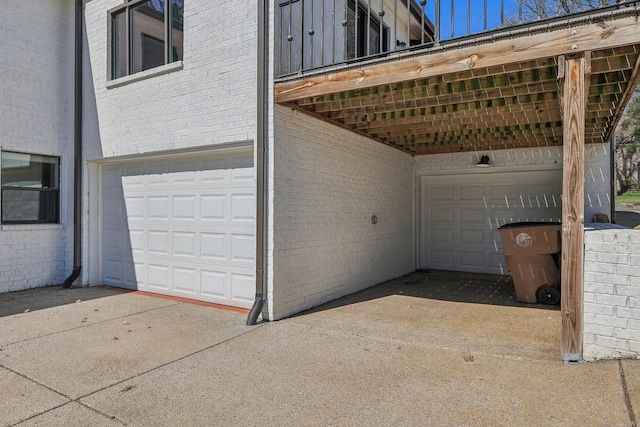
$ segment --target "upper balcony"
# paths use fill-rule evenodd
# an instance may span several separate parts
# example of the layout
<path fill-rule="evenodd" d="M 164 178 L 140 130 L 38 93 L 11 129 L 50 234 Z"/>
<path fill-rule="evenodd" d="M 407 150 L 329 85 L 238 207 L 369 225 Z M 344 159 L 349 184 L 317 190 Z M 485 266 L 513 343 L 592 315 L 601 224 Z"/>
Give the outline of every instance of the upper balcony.
<path fill-rule="evenodd" d="M 561 79 L 565 57 L 585 56 L 588 60 L 588 87 L 585 132 L 585 143 L 608 142 L 640 75 L 640 1 L 594 1 L 595 7 L 582 1 L 547 0 L 288 0 L 278 2 L 275 11 L 275 101 L 365 135 L 411 154 L 424 154 L 522 147 L 543 147 L 563 144 Z"/>

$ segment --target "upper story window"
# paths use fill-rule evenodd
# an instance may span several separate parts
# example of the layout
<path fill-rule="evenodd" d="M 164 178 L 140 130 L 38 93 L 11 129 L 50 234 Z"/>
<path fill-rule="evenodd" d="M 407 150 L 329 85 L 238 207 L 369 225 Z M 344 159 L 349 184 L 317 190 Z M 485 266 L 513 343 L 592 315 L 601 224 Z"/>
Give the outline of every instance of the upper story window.
<path fill-rule="evenodd" d="M 114 79 L 156 67 L 183 59 L 183 34 L 184 0 L 129 0 L 122 6 L 110 12 L 111 32 L 111 78 Z"/>
<path fill-rule="evenodd" d="M 6 151 L 2 151 L 0 160 L 1 164 L 0 172 L 1 188 L 1 224 L 20 224 L 59 223 L 59 158 L 55 157 Z"/>

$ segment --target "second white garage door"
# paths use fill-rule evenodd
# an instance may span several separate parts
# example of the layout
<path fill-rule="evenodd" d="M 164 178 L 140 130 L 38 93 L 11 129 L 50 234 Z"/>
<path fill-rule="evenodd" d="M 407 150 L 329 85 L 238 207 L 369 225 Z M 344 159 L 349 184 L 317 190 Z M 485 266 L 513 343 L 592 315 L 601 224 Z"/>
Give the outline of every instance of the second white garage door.
<path fill-rule="evenodd" d="M 101 277 L 104 284 L 248 308 L 252 305 L 255 289 L 255 186 L 252 151 L 239 152 L 132 161 L 103 165 L 101 176 Z"/>
<path fill-rule="evenodd" d="M 520 172 L 481 172 L 462 175 L 419 176 L 419 268 L 434 269 L 500 274 L 507 274 L 498 227 L 507 223 L 526 221 L 560 221 L 561 216 L 562 170 Z"/>

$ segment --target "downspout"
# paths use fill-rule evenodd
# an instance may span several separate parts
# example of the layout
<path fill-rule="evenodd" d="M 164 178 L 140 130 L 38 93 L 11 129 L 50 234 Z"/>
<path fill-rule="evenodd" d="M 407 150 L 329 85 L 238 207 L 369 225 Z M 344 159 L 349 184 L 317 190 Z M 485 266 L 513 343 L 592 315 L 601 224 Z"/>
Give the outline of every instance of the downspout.
<path fill-rule="evenodd" d="M 258 5 L 257 34 L 257 126 L 256 149 L 256 178 L 257 182 L 256 189 L 256 284 L 255 301 L 249 313 L 246 324 L 251 326 L 256 324 L 257 319 L 262 312 L 265 296 L 266 284 L 265 259 L 267 239 L 266 234 L 267 227 L 266 204 L 267 158 L 266 153 L 267 145 L 265 140 L 268 134 L 268 60 L 268 0 L 259 0 Z"/>
<path fill-rule="evenodd" d="M 82 182 L 82 47 L 83 49 L 82 24 L 83 0 L 76 0 L 75 4 L 74 51 L 75 58 L 74 59 L 74 197 L 73 234 L 73 269 L 70 275 L 63 283 L 63 288 L 70 288 L 73 282 L 79 277 L 81 269 L 81 214 L 82 206 L 81 202 Z"/>

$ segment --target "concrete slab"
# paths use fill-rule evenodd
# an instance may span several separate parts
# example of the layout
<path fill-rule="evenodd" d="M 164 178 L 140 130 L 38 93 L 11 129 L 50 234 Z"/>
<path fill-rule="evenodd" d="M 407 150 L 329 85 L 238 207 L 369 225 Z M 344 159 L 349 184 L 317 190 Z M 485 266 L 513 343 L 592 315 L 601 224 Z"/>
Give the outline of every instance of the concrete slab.
<path fill-rule="evenodd" d="M 20 424 L 21 427 L 30 427 L 39 426 L 43 427 L 60 426 L 80 426 L 103 427 L 123 426 L 121 422 L 108 416 L 99 413 L 76 402 L 72 402 L 65 405 L 28 420 Z"/>
<path fill-rule="evenodd" d="M 351 297 L 330 304 L 331 309 L 319 309 L 291 319 L 290 321 L 313 328 L 326 329 L 383 339 L 397 339 L 418 344 L 428 342 L 429 346 L 466 352 L 537 360 L 560 361 L 560 344 L 561 322 L 560 312 L 556 310 L 533 309 L 442 301 L 398 295 L 380 296 L 371 291 L 371 299 Z"/>
<path fill-rule="evenodd" d="M 35 382 L 8 370 L 2 367 L 2 354 L 0 351 L 0 403 L 0 424 L 4 426 L 14 424 L 62 405 L 70 401 L 65 397 L 40 385 Z"/>
<path fill-rule="evenodd" d="M 636 422 L 640 422 L 640 360 L 623 360 L 620 362 L 623 372 L 627 388 L 627 392 Z"/>
<path fill-rule="evenodd" d="M 586 425 L 629 426 L 629 421 L 619 381 L 617 362 L 576 365 L 528 361 L 481 355 L 465 360 L 458 351 L 431 347 L 427 341 L 422 345 L 397 339 L 381 339 L 338 331 L 313 328 L 295 322 L 284 321 L 266 325 L 235 339 L 129 381 L 83 398 L 82 402 L 131 425 L 147 424 L 152 418 L 168 425 L 408 425 L 440 425 L 551 426 Z"/>
<path fill-rule="evenodd" d="M 0 329 L 13 331 L 0 350 L 0 425 L 267 425 L 503 425 L 554 426 L 577 425 L 630 426 L 640 404 L 640 360 L 565 365 L 559 360 L 559 311 L 452 302 L 421 297 L 394 286 L 366 291 L 290 319 L 245 327 L 246 315 L 140 295 L 122 294 L 0 318 Z M 629 399 L 625 398 L 620 366 L 624 368 Z"/>
<path fill-rule="evenodd" d="M 99 301 L 112 307 L 112 312 L 103 305 L 101 311 L 109 320 L 8 345 L 2 347 L 2 364 L 51 388 L 74 399 L 127 379 L 220 343 L 251 330 L 244 325 L 245 315 L 182 303 L 176 303 L 167 306 L 164 300 L 148 297 L 138 297 L 134 295 L 123 295 L 124 299 L 135 306 L 143 298 L 149 300 L 147 304 L 159 306 L 155 309 L 141 312 L 134 311 L 128 315 L 114 318 L 121 313 L 122 300 Z M 61 316 L 76 318 L 75 307 L 67 306 Z M 38 329 L 37 323 L 30 323 L 31 327 Z"/>
<path fill-rule="evenodd" d="M 63 290 L 59 292 L 68 298 L 72 295 L 72 302 L 67 303 L 43 310 L 31 311 L 10 316 L 0 317 L 0 328 L 3 332 L 0 338 L 0 347 L 15 343 L 64 331 L 71 330 L 102 322 L 177 304 L 173 301 L 100 288 L 83 288 L 75 290 L 72 294 L 65 294 Z M 20 307 L 43 306 L 38 300 L 43 297 L 49 300 L 50 292 L 42 292 L 42 289 L 35 289 L 31 298 L 21 297 Z M 1 294 L 0 299 L 6 308 L 12 300 L 12 294 Z M 26 296 L 27 292 L 18 292 Z M 59 291 L 49 289 L 54 293 Z"/>

